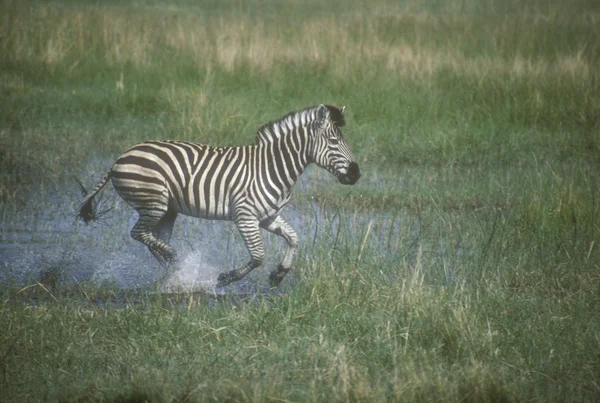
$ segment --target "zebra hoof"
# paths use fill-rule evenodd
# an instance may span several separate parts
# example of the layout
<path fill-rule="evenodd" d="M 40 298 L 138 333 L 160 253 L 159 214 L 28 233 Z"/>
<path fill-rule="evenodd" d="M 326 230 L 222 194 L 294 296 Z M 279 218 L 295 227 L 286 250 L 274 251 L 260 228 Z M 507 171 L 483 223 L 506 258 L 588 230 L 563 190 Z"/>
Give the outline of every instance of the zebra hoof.
<path fill-rule="evenodd" d="M 276 271 L 274 271 L 270 274 L 269 278 L 269 282 L 271 287 L 276 287 L 281 283 L 282 279 L 282 278 L 278 276 Z"/>
<path fill-rule="evenodd" d="M 277 270 L 270 273 L 269 280 L 271 287 L 276 287 L 280 284 L 287 273 L 290 269 L 284 269 L 283 267 L 279 266 Z"/>
<path fill-rule="evenodd" d="M 236 280 L 235 276 L 230 272 L 226 273 L 221 273 L 218 278 L 216 288 L 220 288 L 225 286 L 231 283 Z"/>

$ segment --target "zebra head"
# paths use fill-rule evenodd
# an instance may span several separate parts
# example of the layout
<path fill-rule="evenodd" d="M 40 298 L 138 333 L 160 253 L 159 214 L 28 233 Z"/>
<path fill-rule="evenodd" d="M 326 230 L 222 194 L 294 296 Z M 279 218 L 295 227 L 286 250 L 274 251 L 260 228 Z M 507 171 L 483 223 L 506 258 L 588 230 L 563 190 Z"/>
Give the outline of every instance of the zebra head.
<path fill-rule="evenodd" d="M 320 104 L 317 109 L 315 124 L 314 162 L 319 166 L 326 169 L 330 172 L 343 184 L 352 185 L 356 183 L 361 176 L 359 167 L 342 134 L 339 127 L 344 126 L 345 122 L 343 113 L 345 106 L 340 109 L 333 106 Z"/>

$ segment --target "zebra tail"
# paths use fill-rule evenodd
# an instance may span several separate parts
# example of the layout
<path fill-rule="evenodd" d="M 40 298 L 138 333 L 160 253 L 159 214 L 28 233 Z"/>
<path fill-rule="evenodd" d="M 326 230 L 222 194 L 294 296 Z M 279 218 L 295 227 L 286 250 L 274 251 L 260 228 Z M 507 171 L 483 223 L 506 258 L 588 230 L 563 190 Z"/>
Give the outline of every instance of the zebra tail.
<path fill-rule="evenodd" d="M 103 178 L 93 191 L 89 194 L 79 179 L 75 177 L 84 198 L 76 216 L 76 218 L 80 218 L 87 224 L 91 221 L 97 220 L 104 214 L 109 211 L 98 212 L 98 204 L 94 202 L 94 198 L 107 183 L 111 176 L 111 171 L 109 171 Z"/>

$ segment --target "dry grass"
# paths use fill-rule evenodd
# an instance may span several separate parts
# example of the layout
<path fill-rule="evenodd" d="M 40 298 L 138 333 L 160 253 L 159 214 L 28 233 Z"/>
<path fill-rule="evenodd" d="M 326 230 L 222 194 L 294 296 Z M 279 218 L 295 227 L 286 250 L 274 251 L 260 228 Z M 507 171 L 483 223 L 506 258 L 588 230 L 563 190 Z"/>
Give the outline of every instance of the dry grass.
<path fill-rule="evenodd" d="M 480 79 L 499 74 L 517 78 L 547 78 L 583 82 L 600 71 L 588 51 L 586 42 L 549 52 L 534 50 L 543 39 L 549 24 L 574 24 L 581 29 L 593 30 L 600 18 L 596 12 L 563 21 L 553 13 L 527 12 L 517 18 L 509 15 L 475 19 L 479 26 L 473 27 L 473 20 L 456 13 L 440 16 L 423 13 L 400 12 L 387 16 L 375 10 L 372 14 L 353 13 L 344 18 L 324 15 L 298 21 L 269 21 L 246 16 L 222 16 L 212 19 L 169 12 L 160 14 L 144 13 L 125 13 L 121 10 L 87 8 L 74 11 L 47 7 L 32 7 L 5 14 L 0 20 L 0 36 L 5 38 L 0 46 L 5 55 L 15 61 L 42 63 L 50 68 L 65 62 L 76 68 L 78 63 L 89 57 L 99 57 L 110 65 L 132 64 L 145 69 L 172 57 L 189 59 L 196 68 L 216 67 L 231 71 L 246 67 L 255 73 L 265 74 L 279 64 L 322 65 L 341 77 L 350 74 L 349 70 L 366 63 L 374 69 L 383 68 L 390 74 L 426 81 L 439 72 L 447 71 Z M 473 55 L 469 48 L 471 42 L 483 42 L 484 51 Z M 386 34 L 390 26 L 406 35 Z M 480 24 L 489 25 L 481 38 Z"/>

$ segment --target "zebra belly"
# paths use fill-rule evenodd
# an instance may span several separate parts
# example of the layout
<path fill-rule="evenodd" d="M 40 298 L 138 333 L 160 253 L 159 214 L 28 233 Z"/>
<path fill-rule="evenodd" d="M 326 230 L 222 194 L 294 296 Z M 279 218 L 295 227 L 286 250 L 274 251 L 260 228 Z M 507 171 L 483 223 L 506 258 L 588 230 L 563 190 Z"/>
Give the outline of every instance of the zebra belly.
<path fill-rule="evenodd" d="M 189 187 L 185 189 L 185 199 L 183 202 L 173 203 L 172 204 L 176 211 L 182 214 L 190 216 L 208 219 L 225 220 L 230 220 L 230 209 L 229 196 L 227 193 L 219 195 L 217 194 L 211 194 L 205 195 L 204 193 L 195 191 Z M 176 195 L 171 193 L 171 198 L 175 199 Z"/>

